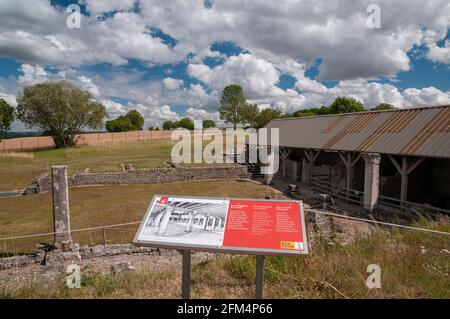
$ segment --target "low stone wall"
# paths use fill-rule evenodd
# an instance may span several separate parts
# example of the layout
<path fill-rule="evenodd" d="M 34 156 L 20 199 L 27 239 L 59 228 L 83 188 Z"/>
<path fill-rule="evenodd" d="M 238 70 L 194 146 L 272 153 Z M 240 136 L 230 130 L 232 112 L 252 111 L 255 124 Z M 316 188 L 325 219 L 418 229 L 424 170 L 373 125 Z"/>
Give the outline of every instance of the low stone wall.
<path fill-rule="evenodd" d="M 161 256 L 161 255 L 166 256 L 176 255 L 177 251 L 162 249 L 158 249 L 146 247 L 138 247 L 131 244 L 116 244 L 110 245 L 83 246 L 75 249 L 74 251 L 64 252 L 57 250 L 48 253 L 46 259 L 48 264 L 53 265 L 68 262 L 76 262 L 82 260 L 99 257 L 109 257 L 118 255 L 147 254 Z M 39 250 L 34 254 L 15 256 L 14 257 L 0 258 L 0 270 L 19 268 L 42 262 L 45 254 L 43 251 Z"/>
<path fill-rule="evenodd" d="M 69 187 L 83 186 L 88 185 L 104 185 L 127 184 L 147 184 L 195 180 L 224 179 L 230 179 L 249 178 L 250 174 L 247 171 L 247 166 L 237 164 L 221 167 L 205 167 L 185 168 L 181 167 L 146 169 L 139 169 L 120 172 L 96 173 L 82 172 L 68 178 Z M 51 191 L 51 177 L 47 175 L 43 175 L 34 179 L 31 186 L 24 191 L 24 195 Z"/>

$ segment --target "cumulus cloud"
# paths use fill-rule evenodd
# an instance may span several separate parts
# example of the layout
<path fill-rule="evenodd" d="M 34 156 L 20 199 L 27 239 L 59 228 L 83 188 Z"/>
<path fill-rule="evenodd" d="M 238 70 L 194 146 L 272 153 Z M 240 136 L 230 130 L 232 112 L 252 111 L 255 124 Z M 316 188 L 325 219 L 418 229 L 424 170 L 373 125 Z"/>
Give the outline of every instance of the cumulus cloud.
<path fill-rule="evenodd" d="M 135 6 L 136 0 L 83 0 L 79 3 L 87 5 L 86 6 L 87 11 L 95 15 L 117 11 L 127 10 L 131 10 Z"/>
<path fill-rule="evenodd" d="M 0 56 L 14 58 L 22 63 L 16 85 L 23 86 L 45 81 L 68 80 L 88 91 L 105 104 L 111 116 L 117 117 L 134 107 L 144 114 L 146 125 L 158 126 L 165 120 L 177 120 L 181 115 L 174 111 L 177 104 L 187 107 L 186 115 L 202 119 L 209 118 L 217 119 L 217 108 L 221 90 L 228 84 L 236 83 L 241 85 L 250 101 L 258 104 L 260 108 L 275 107 L 289 113 L 301 108 L 329 105 L 337 96 L 349 96 L 361 101 L 369 108 L 383 102 L 391 103 L 398 107 L 444 104 L 449 103 L 450 92 L 444 92 L 434 87 L 399 89 L 393 83 L 381 83 L 380 78 L 397 76 L 398 72 L 411 70 L 410 50 L 417 46 L 428 47 L 426 58 L 435 62 L 450 63 L 450 40 L 444 41 L 450 25 L 450 2 L 446 0 L 434 0 L 424 5 L 420 0 L 377 0 L 381 10 L 381 29 L 369 29 L 366 25 L 367 16 L 366 8 L 373 0 L 363 0 L 356 4 L 345 0 L 329 0 L 326 4 L 315 1 L 268 0 L 248 1 L 232 0 L 211 2 L 206 6 L 204 0 L 170 0 L 83 0 L 89 15 L 82 15 L 82 29 L 66 29 L 67 12 L 45 0 L 0 0 Z M 166 74 L 164 78 L 149 77 L 142 68 L 126 67 L 130 60 L 142 61 L 147 66 L 187 63 L 186 72 L 190 78 L 177 79 L 178 73 Z M 212 49 L 212 43 L 230 41 L 243 48 L 245 52 L 231 57 Z M 112 65 L 108 70 L 99 74 L 76 67 L 99 63 Z M 280 76 L 290 74 L 294 79 L 294 86 L 284 89 L 279 87 Z M 312 78 L 305 74 L 308 67 L 320 60 L 318 77 Z M 155 28 L 176 40 L 171 45 L 154 33 Z M 0 90 L 12 102 L 15 91 L 11 90 Z M 323 85 L 327 79 L 337 80 L 333 87 Z M 124 104 L 116 103 L 115 96 L 130 102 Z M 208 64 L 204 58 L 212 58 L 218 63 Z"/>
<path fill-rule="evenodd" d="M 422 106 L 439 105 L 450 104 L 450 92 L 445 93 L 440 90 L 433 87 L 429 87 L 421 89 L 409 88 L 404 91 L 404 97 L 406 105 Z"/>
<path fill-rule="evenodd" d="M 42 66 L 38 65 L 22 64 L 20 67 L 20 71 L 22 74 L 18 76 L 17 83 L 21 86 L 27 86 L 32 85 L 37 83 L 48 82 L 53 82 L 65 80 L 73 83 L 82 89 L 87 91 L 91 93 L 94 97 L 99 97 L 100 93 L 99 89 L 92 78 L 90 78 L 84 75 L 79 75 L 75 69 L 64 69 L 57 72 L 47 72 Z"/>
<path fill-rule="evenodd" d="M 39 65 L 22 64 L 20 68 L 20 70 L 23 74 L 18 77 L 18 83 L 23 86 L 30 85 L 37 83 L 48 81 L 47 74 L 47 72 Z"/>
<path fill-rule="evenodd" d="M 381 7 L 381 29 L 369 29 L 366 24 L 368 16 L 365 8 L 374 1 L 369 0 L 361 1 L 357 4 L 343 0 L 331 0 L 325 4 L 315 1 L 305 1 L 299 2 L 286 0 L 276 1 L 245 1 L 233 0 L 212 2 L 212 6 L 205 6 L 203 0 L 186 2 L 182 0 L 167 1 L 157 0 L 141 0 L 141 9 L 144 15 L 178 40 L 180 44 L 190 47 L 197 51 L 216 41 L 230 40 L 260 57 L 279 63 L 287 59 L 309 64 L 321 58 L 320 73 L 321 79 L 343 80 L 359 78 L 374 78 L 382 76 L 392 76 L 401 71 L 410 70 L 410 63 L 407 53 L 413 46 L 423 44 L 431 29 L 439 40 L 444 38 L 449 25 L 450 3 L 445 0 L 437 0 L 423 5 L 421 1 L 402 0 L 398 1 L 380 0 L 376 2 Z"/>
<path fill-rule="evenodd" d="M 195 120 L 209 120 L 207 119 L 213 120 L 216 122 L 220 121 L 218 112 L 208 112 L 208 111 L 204 109 L 194 108 L 188 108 L 186 111 L 186 115 L 191 118 Z"/>
<path fill-rule="evenodd" d="M 9 105 L 13 107 L 17 107 L 17 103 L 16 98 L 14 95 L 4 93 L 0 93 L 0 99 L 2 99 L 6 101 Z"/>
<path fill-rule="evenodd" d="M 184 81 L 179 79 L 169 78 L 165 78 L 163 81 L 164 86 L 169 90 L 176 90 L 180 88 L 183 85 Z"/>
<path fill-rule="evenodd" d="M 430 44 L 429 46 L 429 50 L 427 54 L 427 57 L 431 60 L 437 62 L 448 64 L 450 64 L 450 40 L 446 40 L 443 47 L 439 46 L 435 43 Z"/>

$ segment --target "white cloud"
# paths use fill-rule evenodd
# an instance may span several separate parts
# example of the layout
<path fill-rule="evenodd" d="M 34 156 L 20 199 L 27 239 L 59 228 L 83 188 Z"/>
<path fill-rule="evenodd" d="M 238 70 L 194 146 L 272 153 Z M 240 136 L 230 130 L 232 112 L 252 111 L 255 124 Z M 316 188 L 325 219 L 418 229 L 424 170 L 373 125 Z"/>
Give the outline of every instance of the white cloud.
<path fill-rule="evenodd" d="M 126 107 L 119 103 L 115 102 L 111 100 L 101 100 L 100 103 L 104 105 L 106 110 L 108 114 L 108 118 L 111 119 L 117 118 L 118 116 L 123 115 L 127 113 Z"/>
<path fill-rule="evenodd" d="M 442 63 L 450 64 L 450 40 L 446 40 L 443 47 L 439 46 L 435 43 L 430 44 L 429 47 L 429 52 L 427 53 L 427 57 L 431 60 Z"/>
<path fill-rule="evenodd" d="M 77 78 L 82 85 L 82 89 L 84 89 L 91 93 L 92 95 L 97 96 L 100 94 L 98 87 L 93 83 L 92 79 L 89 78 L 85 76 L 78 76 Z"/>
<path fill-rule="evenodd" d="M 441 105 L 450 104 L 450 92 L 445 93 L 440 90 L 433 87 L 426 87 L 428 88 L 418 89 L 412 88 L 406 89 L 403 93 L 406 104 L 412 106 L 420 106 Z"/>
<path fill-rule="evenodd" d="M 13 107 L 17 107 L 17 101 L 15 96 L 10 94 L 2 93 L 0 93 L 0 99 L 2 99 L 6 101 L 9 105 Z"/>
<path fill-rule="evenodd" d="M 81 0 L 86 6 L 87 10 L 91 13 L 96 15 L 116 11 L 128 10 L 133 9 L 135 4 L 136 0 Z"/>
<path fill-rule="evenodd" d="M 179 79 L 176 79 L 168 77 L 168 78 L 163 79 L 163 83 L 165 87 L 169 90 L 176 90 L 180 88 L 183 85 L 184 81 Z"/>
<path fill-rule="evenodd" d="M 243 4 L 241 0 L 213 1 L 211 7 L 206 7 L 202 0 L 186 2 L 182 0 L 165 1 L 161 0 L 142 0 L 140 4 L 144 15 L 161 29 L 170 34 L 179 41 L 180 46 L 190 47 L 193 52 L 201 50 L 213 42 L 226 40 L 233 41 L 258 56 L 278 64 L 288 59 L 309 64 L 318 59 L 323 60 L 320 66 L 321 78 L 339 80 L 361 78 L 374 78 L 382 76 L 392 76 L 401 71 L 410 70 L 410 63 L 407 53 L 415 45 L 421 45 L 429 36 L 430 31 L 434 32 L 436 39 L 443 39 L 449 26 L 450 4 L 447 0 L 439 0 L 428 2 L 425 6 L 422 1 L 402 0 L 393 2 L 389 0 L 378 0 L 377 4 L 381 7 L 381 29 L 369 29 L 366 24 L 368 16 L 365 8 L 374 1 L 368 0 L 360 1 L 356 4 L 345 0 L 330 0 L 325 4 L 315 1 L 297 1 L 285 0 L 275 1 L 269 0 L 247 1 Z"/>
<path fill-rule="evenodd" d="M 273 64 L 263 59 L 258 58 L 250 54 L 239 54 L 241 55 L 229 57 L 222 65 L 217 66 L 212 69 L 203 64 L 189 64 L 187 70 L 189 75 L 200 80 L 212 88 L 221 91 L 226 85 L 235 83 L 241 85 L 249 98 L 255 98 L 260 96 L 269 94 L 273 95 L 280 94 L 280 90 L 275 85 L 278 81 L 280 74 Z"/>
<path fill-rule="evenodd" d="M 18 83 L 23 86 L 30 85 L 37 83 L 48 81 L 47 74 L 47 72 L 39 65 L 22 64 L 20 68 L 20 71 L 24 74 L 18 77 Z"/>
<path fill-rule="evenodd" d="M 204 109 L 194 108 L 190 108 L 186 110 L 186 115 L 194 120 L 207 120 L 209 119 L 218 122 L 220 121 L 218 112 L 208 112 L 208 111 Z"/>

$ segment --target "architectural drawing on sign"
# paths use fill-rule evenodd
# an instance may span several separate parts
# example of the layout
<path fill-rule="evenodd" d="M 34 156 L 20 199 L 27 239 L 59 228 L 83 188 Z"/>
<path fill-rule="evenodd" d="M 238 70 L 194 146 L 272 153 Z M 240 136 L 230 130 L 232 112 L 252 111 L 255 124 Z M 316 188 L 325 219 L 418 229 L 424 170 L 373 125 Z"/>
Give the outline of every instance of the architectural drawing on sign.
<path fill-rule="evenodd" d="M 142 232 L 148 237 L 154 237 L 156 240 L 164 237 L 164 241 L 170 241 L 170 238 L 178 238 L 182 237 L 184 241 L 199 240 L 213 244 L 220 244 L 222 239 L 225 226 L 228 205 L 226 201 L 217 200 L 205 203 L 203 202 L 197 202 L 190 200 L 185 201 L 178 199 L 175 201 L 167 201 L 167 203 L 160 203 L 161 201 L 157 200 L 151 209 L 150 214 Z"/>

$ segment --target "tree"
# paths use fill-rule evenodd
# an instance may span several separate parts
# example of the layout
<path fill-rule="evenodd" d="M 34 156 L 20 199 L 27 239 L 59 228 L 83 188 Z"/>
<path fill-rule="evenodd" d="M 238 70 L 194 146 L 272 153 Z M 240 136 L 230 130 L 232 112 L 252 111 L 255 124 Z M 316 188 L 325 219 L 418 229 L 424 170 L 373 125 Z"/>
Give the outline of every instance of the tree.
<path fill-rule="evenodd" d="M 386 103 L 380 103 L 380 104 L 370 110 L 388 110 L 395 109 L 395 108 L 392 104 Z"/>
<path fill-rule="evenodd" d="M 110 132 L 123 132 L 130 131 L 134 130 L 134 127 L 129 118 L 125 116 L 119 116 L 119 117 L 113 120 L 107 121 L 105 126 L 107 131 Z"/>
<path fill-rule="evenodd" d="M 68 147 L 76 144 L 76 136 L 85 128 L 97 129 L 103 127 L 103 120 L 107 114 L 105 108 L 102 104 L 95 102 L 92 94 L 79 88 L 68 82 L 63 81 L 55 83 L 40 83 L 25 87 L 23 91 L 18 97 L 17 118 L 29 127 L 36 127 L 49 132 L 52 137 L 57 148 Z"/>
<path fill-rule="evenodd" d="M 5 135 L 7 131 L 11 128 L 11 125 L 14 120 L 14 108 L 9 105 L 5 100 L 1 99 L 0 100 L 0 138 Z"/>
<path fill-rule="evenodd" d="M 203 122 L 203 127 L 204 129 L 209 128 L 214 128 L 216 127 L 216 123 L 212 120 L 209 119 L 205 120 Z"/>
<path fill-rule="evenodd" d="M 144 119 L 140 112 L 136 110 L 130 110 L 126 115 L 130 120 L 130 121 L 134 127 L 135 130 L 142 130 L 143 128 L 144 123 Z"/>
<path fill-rule="evenodd" d="M 122 115 L 115 119 L 106 122 L 106 128 L 108 132 L 125 132 L 129 131 L 142 130 L 143 125 L 144 123 L 144 119 L 140 113 L 136 110 L 130 110 L 126 115 Z"/>
<path fill-rule="evenodd" d="M 163 123 L 163 130 L 172 130 L 176 128 L 176 126 L 174 122 L 169 120 Z"/>
<path fill-rule="evenodd" d="M 194 124 L 192 120 L 190 118 L 186 117 L 185 117 L 176 122 L 175 124 L 177 128 L 184 128 L 190 130 L 194 130 Z"/>
<path fill-rule="evenodd" d="M 330 106 L 330 113 L 332 114 L 345 113 L 357 112 L 364 111 L 364 107 L 362 103 L 352 98 L 340 97 L 339 97 L 335 99 L 335 100 Z"/>
<path fill-rule="evenodd" d="M 242 106 L 240 111 L 241 113 L 241 122 L 245 125 L 255 128 L 257 127 L 257 122 L 256 122 L 259 112 L 258 108 L 256 104 L 252 104 L 246 103 L 246 104 Z"/>
<path fill-rule="evenodd" d="M 221 119 L 233 124 L 234 129 L 236 129 L 238 123 L 240 123 L 242 119 L 241 116 L 241 108 L 246 104 L 246 100 L 242 89 L 240 85 L 234 84 L 225 87 L 222 93 L 220 101 L 219 114 Z"/>
<path fill-rule="evenodd" d="M 316 108 L 304 109 L 296 111 L 291 115 L 294 117 L 299 117 L 310 116 L 321 115 L 330 114 L 330 108 L 325 106 L 321 106 L 320 108 Z"/>
<path fill-rule="evenodd" d="M 282 112 L 281 111 L 277 109 L 267 108 L 258 113 L 257 117 L 256 118 L 256 128 L 261 128 L 265 126 L 271 121 L 274 119 L 280 118 L 282 116 Z"/>

